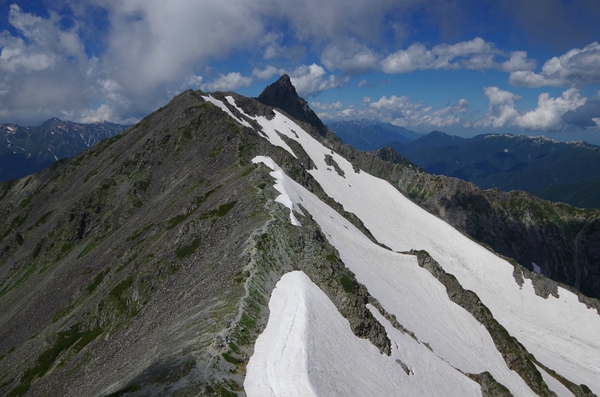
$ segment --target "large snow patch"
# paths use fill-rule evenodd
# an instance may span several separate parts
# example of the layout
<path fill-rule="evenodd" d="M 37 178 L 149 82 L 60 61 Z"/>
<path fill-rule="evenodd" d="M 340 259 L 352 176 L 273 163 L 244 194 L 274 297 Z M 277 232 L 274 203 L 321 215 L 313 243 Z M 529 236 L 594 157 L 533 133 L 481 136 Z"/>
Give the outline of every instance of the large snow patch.
<path fill-rule="evenodd" d="M 398 333 L 402 349 L 414 351 L 418 367 L 410 369 L 408 374 L 396 357 L 399 348 L 397 342 L 391 357 L 383 355 L 369 341 L 358 338 L 352 333 L 348 321 L 343 318 L 329 298 L 302 272 L 296 271 L 284 275 L 277 284 L 269 303 L 270 315 L 268 325 L 256 342 L 255 351 L 248 364 L 244 387 L 248 397 L 295 396 L 371 396 L 376 397 L 400 395 L 429 396 L 480 396 L 480 386 L 449 366 L 442 363 L 424 346 L 405 335 Z"/>

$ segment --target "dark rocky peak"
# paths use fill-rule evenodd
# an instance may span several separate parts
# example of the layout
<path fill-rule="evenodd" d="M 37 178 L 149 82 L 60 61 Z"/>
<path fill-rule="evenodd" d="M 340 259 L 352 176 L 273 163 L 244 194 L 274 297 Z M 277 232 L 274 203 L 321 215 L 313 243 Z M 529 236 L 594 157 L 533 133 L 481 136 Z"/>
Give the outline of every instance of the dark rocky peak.
<path fill-rule="evenodd" d="M 440 131 L 431 131 L 430 133 L 415 140 L 411 145 L 418 146 L 425 146 L 436 147 L 450 145 L 459 145 L 464 143 L 467 141 L 463 138 L 458 136 L 450 135 Z"/>
<path fill-rule="evenodd" d="M 294 100 L 299 97 L 295 88 L 292 83 L 290 78 L 288 74 L 283 74 L 277 81 L 272 84 L 267 86 L 263 91 L 259 97 L 260 100 L 267 100 L 276 97 L 276 99 L 281 99 L 285 97 Z"/>
<path fill-rule="evenodd" d="M 443 132 L 438 130 L 435 130 L 429 133 L 430 136 L 439 137 L 444 137 L 449 136 L 449 135 Z"/>
<path fill-rule="evenodd" d="M 389 147 L 384 147 L 379 149 L 378 149 L 373 152 L 376 156 L 385 161 L 390 161 L 394 163 L 400 163 L 401 157 L 393 148 Z"/>
<path fill-rule="evenodd" d="M 312 126 L 316 128 L 321 135 L 325 136 L 327 132 L 327 128 L 310 107 L 306 101 L 298 95 L 288 75 L 284 74 L 274 83 L 266 87 L 264 91 L 260 94 L 257 100 L 266 105 L 283 110 L 291 116 L 297 119 L 308 123 Z"/>
<path fill-rule="evenodd" d="M 58 124 L 61 124 L 65 122 L 55 117 L 54 117 L 45 121 L 40 127 L 43 128 L 50 128 Z"/>

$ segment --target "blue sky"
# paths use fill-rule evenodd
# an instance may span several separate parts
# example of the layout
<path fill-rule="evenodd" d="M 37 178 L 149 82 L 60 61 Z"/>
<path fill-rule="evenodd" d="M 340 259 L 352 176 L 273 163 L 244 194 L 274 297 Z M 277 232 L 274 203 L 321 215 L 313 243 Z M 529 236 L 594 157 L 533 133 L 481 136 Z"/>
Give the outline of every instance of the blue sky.
<path fill-rule="evenodd" d="M 283 73 L 289 73 L 298 91 L 325 122 L 343 119 L 374 118 L 425 133 L 436 129 L 466 137 L 489 132 L 541 134 L 562 140 L 586 140 L 600 145 L 600 1 L 592 0 L 289 0 L 51 0 L 0 1 L 0 121 L 34 126 L 50 117 L 86 122 L 105 120 L 131 124 L 162 105 L 188 87 L 205 91 L 230 90 L 254 97 Z"/>

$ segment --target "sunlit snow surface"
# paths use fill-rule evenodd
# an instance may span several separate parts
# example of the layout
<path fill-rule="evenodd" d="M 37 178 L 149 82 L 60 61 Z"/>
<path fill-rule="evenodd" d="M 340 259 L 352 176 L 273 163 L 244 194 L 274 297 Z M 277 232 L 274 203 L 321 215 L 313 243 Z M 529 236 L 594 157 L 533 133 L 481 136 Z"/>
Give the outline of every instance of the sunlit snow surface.
<path fill-rule="evenodd" d="M 214 98 L 209 95 L 205 96 L 202 96 L 203 99 L 219 107 L 231 117 L 239 123 L 247 127 L 251 127 L 251 125 L 245 120 L 239 118 L 235 116 L 223 102 Z"/>
<path fill-rule="evenodd" d="M 338 250 L 343 261 L 355 274 L 357 278 L 382 305 L 389 312 L 393 313 L 402 325 L 416 334 L 420 341 L 428 344 L 437 358 L 436 363 L 439 367 L 453 370 L 453 377 L 466 378 L 453 368 L 470 373 L 481 373 L 487 370 L 499 381 L 521 396 L 535 396 L 516 373 L 509 370 L 485 328 L 463 309 L 449 300 L 444 287 L 426 270 L 418 266 L 416 257 L 392 252 L 373 243 L 348 221 L 310 192 L 287 176 L 270 158 L 259 156 L 252 161 L 263 163 L 273 169 L 272 175 L 276 180 L 276 185 L 284 185 L 288 196 L 302 205 L 320 226 L 329 240 Z M 440 389 L 434 386 L 434 380 L 440 376 L 440 370 L 434 371 L 430 360 L 423 362 L 418 359 L 429 349 L 422 343 L 417 343 L 408 336 L 389 330 L 388 335 L 404 356 L 401 360 L 419 375 L 421 387 L 430 387 L 427 392 L 423 390 L 415 395 L 439 395 Z M 445 393 L 460 395 L 466 392 L 461 388 L 451 391 L 444 389 Z M 285 340 L 292 340 L 299 337 L 276 333 Z M 311 364 L 316 368 L 322 368 L 324 364 L 312 359 Z M 269 321 L 279 322 L 281 318 L 272 314 Z M 272 346 L 274 338 L 267 335 L 267 343 Z M 253 367 L 255 358 L 251 358 L 249 368 Z M 281 355 L 282 361 L 290 356 Z M 357 354 L 350 349 L 348 354 Z M 275 295 L 270 301 L 276 300 Z"/>
<path fill-rule="evenodd" d="M 284 172 L 277 166 L 273 160 L 267 157 L 261 157 L 253 160 L 255 163 L 261 161 L 274 171 L 271 174 L 276 181 L 274 188 L 281 193 L 274 201 L 279 202 L 289 209 L 290 209 L 290 219 L 292 224 L 296 226 L 302 226 L 294 214 L 294 211 L 302 214 L 301 210 L 297 206 L 290 197 L 288 192 L 291 185 L 293 186 L 292 180 L 285 176 Z"/>
<path fill-rule="evenodd" d="M 395 347 L 391 357 L 383 355 L 367 340 L 358 338 L 352 333 L 348 321 L 342 317 L 328 297 L 302 272 L 296 271 L 283 276 L 274 290 L 269 304 L 270 316 L 268 326 L 255 343 L 255 351 L 248 365 L 244 386 L 248 396 L 392 396 L 400 394 L 415 396 L 436 396 L 442 390 L 448 390 L 447 396 L 480 396 L 480 386 L 442 362 L 423 345 L 418 343 L 407 335 L 398 334 L 401 347 Z M 396 361 L 399 357 L 417 364 L 411 374 L 407 374 L 401 365 Z"/>
<path fill-rule="evenodd" d="M 310 172 L 327 194 L 359 217 L 377 240 L 396 251 L 424 248 L 449 273 L 453 274 L 465 289 L 474 290 L 496 319 L 542 363 L 576 384 L 585 384 L 596 394 L 600 396 L 600 317 L 595 310 L 588 309 L 571 293 L 559 287 L 559 298 L 544 299 L 536 295 L 528 279 L 521 289 L 513 278 L 511 265 L 467 238 L 438 218 L 426 212 L 406 198 L 387 182 L 363 172 L 356 173 L 348 161 L 325 147 L 288 118 L 276 111 L 276 118 L 250 117 L 263 127 L 263 133 L 271 143 L 292 152 L 279 136 L 281 134 L 300 143 L 317 167 Z M 387 335 L 399 348 L 393 352 L 415 373 L 404 377 L 412 380 L 421 375 L 418 392 L 407 382 L 392 386 L 396 379 L 378 380 L 396 391 L 378 395 L 469 395 L 470 386 L 438 387 L 445 382 L 472 382 L 456 370 L 471 373 L 489 372 L 516 396 L 535 395 L 517 374 L 509 370 L 485 328 L 463 309 L 449 301 L 444 287 L 427 271 L 419 267 L 414 257 L 393 252 L 374 244 L 350 223 L 308 191 L 285 175 L 271 159 L 260 157 L 254 160 L 270 167 L 289 209 L 299 203 L 310 213 L 339 252 L 342 260 L 388 312 L 395 315 L 399 323 L 414 333 L 420 342 L 390 328 Z M 300 316 L 289 321 L 300 321 L 310 333 L 295 333 L 279 324 L 282 320 L 271 314 L 267 328 L 269 345 L 294 341 L 302 353 L 287 355 L 275 349 L 258 350 L 263 336 L 259 337 L 256 353 L 250 360 L 245 386 L 249 396 L 270 395 L 288 395 L 272 381 L 285 378 L 284 368 L 295 366 L 306 371 L 289 381 L 308 382 L 307 395 L 346 395 L 335 392 L 347 379 L 331 369 L 329 356 L 310 356 L 310 347 L 314 340 L 333 346 L 338 346 L 320 334 L 330 332 L 325 323 L 314 316 Z M 303 313 L 296 300 L 288 298 L 297 292 L 284 283 L 273 294 L 270 305 L 289 305 L 292 313 Z M 389 356 L 369 356 L 369 365 L 385 367 Z M 352 341 L 343 350 L 356 361 L 360 347 Z M 325 162 L 325 155 L 331 155 L 345 175 L 341 176 Z M 550 380 L 546 383 L 560 396 L 567 395 L 557 382 Z M 441 370 L 433 370 L 432 363 L 449 371 L 441 383 L 435 381 Z M 423 362 L 424 342 L 431 347 L 433 360 Z M 307 292 L 312 305 L 321 308 L 326 298 L 315 297 Z M 360 370 L 352 376 L 362 382 L 371 382 Z M 254 369 L 264 367 L 272 362 L 271 372 Z M 250 392 L 252 385 L 263 385 L 254 392 Z M 297 361 L 298 357 L 306 360 L 303 368 Z M 316 379 L 320 377 L 329 380 L 319 383 Z M 228 104 L 234 104 L 233 98 L 227 97 Z"/>

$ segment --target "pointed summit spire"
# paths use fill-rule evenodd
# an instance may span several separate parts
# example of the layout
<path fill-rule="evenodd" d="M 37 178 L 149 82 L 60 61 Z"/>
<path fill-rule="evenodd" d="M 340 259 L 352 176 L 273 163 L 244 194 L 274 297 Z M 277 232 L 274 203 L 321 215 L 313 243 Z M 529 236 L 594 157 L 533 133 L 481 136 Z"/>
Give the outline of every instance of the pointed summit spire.
<path fill-rule="evenodd" d="M 305 100 L 298 95 L 295 88 L 287 74 L 283 74 L 276 82 L 266 87 L 257 99 L 261 103 L 274 108 L 278 108 L 286 112 L 291 116 L 299 120 L 307 122 L 318 130 L 321 135 L 327 134 L 327 129 Z"/>
<path fill-rule="evenodd" d="M 258 98 L 258 100 L 264 103 L 263 100 L 267 101 L 275 98 L 282 99 L 286 99 L 292 102 L 296 101 L 300 98 L 295 88 L 290 79 L 289 75 L 283 74 L 278 80 L 271 85 L 267 86 Z"/>

